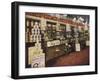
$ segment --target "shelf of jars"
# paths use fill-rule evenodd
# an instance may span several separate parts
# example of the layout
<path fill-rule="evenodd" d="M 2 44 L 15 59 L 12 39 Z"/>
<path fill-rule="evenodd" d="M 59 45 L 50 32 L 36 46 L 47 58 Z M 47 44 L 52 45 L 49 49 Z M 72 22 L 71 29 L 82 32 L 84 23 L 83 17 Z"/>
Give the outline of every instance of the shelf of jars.
<path fill-rule="evenodd" d="M 26 19 L 25 23 L 26 21 L 25 35 L 26 33 L 25 37 L 25 41 L 26 43 L 25 44 L 26 48 L 25 46 L 26 50 L 26 68 L 31 67 L 31 68 L 40 67 L 45 67 L 45 55 L 44 50 L 42 44 L 42 37 L 40 25 L 41 21 L 37 19 L 33 19 L 27 18 Z"/>

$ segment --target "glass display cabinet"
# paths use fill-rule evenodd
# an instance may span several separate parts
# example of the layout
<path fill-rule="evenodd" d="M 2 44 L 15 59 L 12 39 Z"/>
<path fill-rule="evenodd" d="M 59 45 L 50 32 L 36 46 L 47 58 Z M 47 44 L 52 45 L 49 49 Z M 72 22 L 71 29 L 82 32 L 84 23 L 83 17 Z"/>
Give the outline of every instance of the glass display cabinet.
<path fill-rule="evenodd" d="M 57 57 L 62 55 L 63 53 L 64 55 L 64 51 L 63 50 L 65 45 L 60 43 L 62 42 L 60 41 L 61 37 L 65 34 L 60 31 L 62 30 L 58 31 L 57 30 L 57 25 L 58 27 L 57 23 L 49 22 L 47 20 L 47 27 L 46 25 L 47 28 L 46 29 L 48 40 L 44 42 L 46 42 L 46 62 L 47 62 Z"/>
<path fill-rule="evenodd" d="M 47 21 L 47 25 L 46 32 L 47 32 L 48 40 L 55 40 L 56 38 L 56 23 L 48 22 Z"/>
<path fill-rule="evenodd" d="M 79 33 L 79 41 L 81 49 L 84 49 L 86 45 L 85 40 L 86 42 L 84 34 L 84 27 L 81 27 Z"/>

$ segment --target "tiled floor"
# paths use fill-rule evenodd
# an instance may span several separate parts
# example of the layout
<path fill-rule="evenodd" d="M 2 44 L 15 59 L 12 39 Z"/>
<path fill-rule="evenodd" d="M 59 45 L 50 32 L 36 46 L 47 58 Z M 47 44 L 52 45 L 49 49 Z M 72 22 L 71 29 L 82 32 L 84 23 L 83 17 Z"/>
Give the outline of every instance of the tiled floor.
<path fill-rule="evenodd" d="M 82 65 L 89 65 L 89 47 L 88 47 L 84 49 L 83 49 L 79 52 L 73 52 L 69 54 L 64 55 L 55 59 L 51 60 L 47 62 L 47 67 L 51 67 L 62 66 L 69 66 Z"/>

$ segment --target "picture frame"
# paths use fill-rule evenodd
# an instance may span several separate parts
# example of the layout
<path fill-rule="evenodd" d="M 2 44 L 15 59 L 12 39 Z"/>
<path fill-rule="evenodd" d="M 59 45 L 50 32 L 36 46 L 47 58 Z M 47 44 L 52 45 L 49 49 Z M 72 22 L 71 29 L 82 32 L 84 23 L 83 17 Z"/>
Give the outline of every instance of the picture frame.
<path fill-rule="evenodd" d="M 80 75 L 97 74 L 97 48 L 97 42 L 98 44 L 97 37 L 97 31 L 98 25 L 97 16 L 97 11 L 98 11 L 96 6 L 88 6 L 60 4 L 39 3 L 27 2 L 18 2 L 16 1 L 11 3 L 11 26 L 12 24 L 11 31 L 11 78 L 16 79 L 36 78 L 49 77 L 70 76 L 76 75 Z M 86 48 L 88 52 L 84 52 L 85 49 Z M 83 29 L 84 30 L 84 34 L 82 34 Z M 70 61 L 65 60 L 69 58 Z M 89 27 L 85 27 L 85 23 L 87 26 Z M 81 54 L 83 51 L 84 53 L 83 55 Z M 76 53 L 77 57 L 74 57 Z M 89 32 L 87 35 L 87 31 Z M 71 53 L 73 53 L 72 55 L 71 57 Z M 78 58 L 80 59 L 82 60 L 78 60 Z M 72 32 L 73 30 L 74 34 Z M 60 57 L 59 59 L 57 58 Z M 76 58 L 75 60 L 73 59 Z M 69 64 L 66 63 L 68 62 Z"/>

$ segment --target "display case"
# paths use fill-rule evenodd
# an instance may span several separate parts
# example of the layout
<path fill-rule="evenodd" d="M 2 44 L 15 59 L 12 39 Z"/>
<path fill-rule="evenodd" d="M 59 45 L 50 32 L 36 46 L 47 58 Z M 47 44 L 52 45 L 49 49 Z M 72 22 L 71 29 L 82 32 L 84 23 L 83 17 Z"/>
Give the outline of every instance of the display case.
<path fill-rule="evenodd" d="M 46 29 L 48 40 L 55 40 L 56 38 L 56 23 L 50 22 L 47 21 L 47 28 Z"/>

